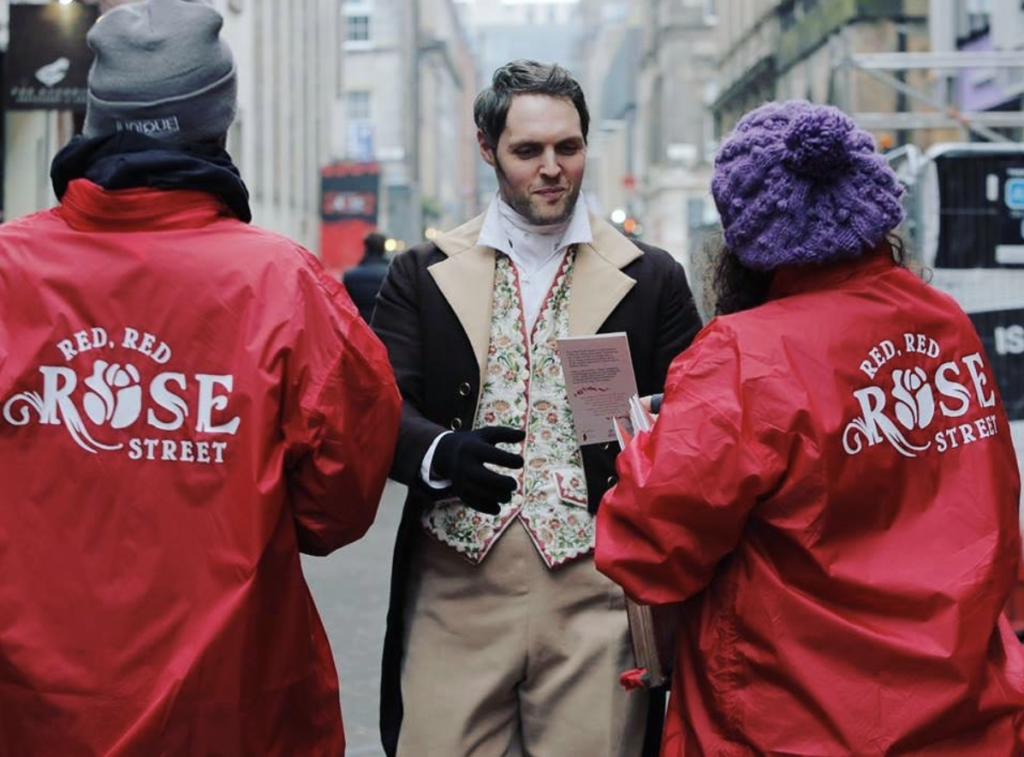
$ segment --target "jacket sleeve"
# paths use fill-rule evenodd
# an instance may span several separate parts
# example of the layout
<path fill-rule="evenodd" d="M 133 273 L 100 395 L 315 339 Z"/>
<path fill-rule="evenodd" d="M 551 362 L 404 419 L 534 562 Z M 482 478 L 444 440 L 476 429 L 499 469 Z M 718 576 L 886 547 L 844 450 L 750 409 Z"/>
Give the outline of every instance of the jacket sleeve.
<path fill-rule="evenodd" d="M 739 351 L 734 338 L 714 321 L 671 366 L 661 413 L 651 433 L 639 433 L 617 459 L 618 484 L 604 496 L 597 517 L 596 563 L 599 570 L 617 582 L 638 602 L 655 605 L 682 602 L 709 584 L 719 560 L 735 548 L 754 503 L 776 486 L 785 470 L 784 455 L 770 445 L 753 408 L 749 389 L 744 386 Z"/>
<path fill-rule="evenodd" d="M 283 424 L 287 449 L 286 462 L 289 494 L 300 548 L 306 554 L 324 555 L 363 536 L 374 520 L 394 451 L 400 414 L 400 399 L 384 347 L 363 322 L 342 286 L 320 269 L 319 262 L 311 259 L 307 268 L 300 271 L 298 299 L 290 327 L 294 337 L 286 380 Z"/>
<path fill-rule="evenodd" d="M 390 268 L 379 293 L 372 321 L 373 329 L 386 346 L 403 399 L 401 426 L 391 474 L 395 480 L 406 485 L 427 490 L 420 477 L 420 466 L 427 451 L 437 436 L 449 430 L 427 419 L 420 410 L 424 401 L 424 383 L 422 318 L 419 300 L 417 269 L 417 260 L 411 251 L 397 257 Z"/>
<path fill-rule="evenodd" d="M 667 274 L 667 283 L 663 291 L 657 330 L 652 377 L 655 383 L 649 390 L 641 389 L 642 394 L 662 392 L 670 365 L 691 343 L 702 327 L 702 323 L 689 286 L 684 268 L 676 261 L 670 258 Z"/>

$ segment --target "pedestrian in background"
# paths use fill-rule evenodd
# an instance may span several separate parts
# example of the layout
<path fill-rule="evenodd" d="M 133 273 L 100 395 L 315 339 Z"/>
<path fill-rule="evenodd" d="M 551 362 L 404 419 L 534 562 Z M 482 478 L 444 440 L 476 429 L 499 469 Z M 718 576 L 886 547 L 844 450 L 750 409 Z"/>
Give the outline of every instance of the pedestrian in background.
<path fill-rule="evenodd" d="M 904 268 L 902 246 L 886 239 L 902 218 L 901 187 L 869 136 L 837 109 L 800 101 L 765 105 L 743 118 L 718 152 L 712 186 L 726 238 L 718 260 L 718 316 L 671 366 L 661 413 L 651 434 L 640 434 L 618 459 L 619 484 L 605 496 L 598 518 L 597 565 L 639 601 L 656 605 L 685 602 L 663 755 L 736 754 L 1020 755 L 1024 746 L 1024 655 L 1001 613 L 1015 579 L 1020 551 L 1018 471 L 1008 423 L 980 338 L 957 304 Z"/>
<path fill-rule="evenodd" d="M 364 256 L 357 266 L 350 269 L 343 274 L 343 284 L 365 322 L 370 322 L 379 290 L 387 273 L 389 263 L 385 256 L 386 237 L 378 232 L 370 232 L 364 239 Z"/>
<path fill-rule="evenodd" d="M 386 754 L 404 757 L 455 757 L 504 754 L 637 756 L 643 741 L 647 698 L 642 691 L 627 696 L 618 684 L 620 673 L 633 666 L 623 593 L 595 570 L 592 558 L 595 509 L 613 474 L 615 452 L 610 445 L 579 447 L 556 346 L 559 337 L 628 331 L 637 384 L 645 392 L 660 391 L 670 361 L 688 344 L 700 325 L 682 267 L 662 250 L 631 242 L 589 211 L 581 193 L 589 117 L 581 86 L 562 67 L 518 60 L 499 68 L 474 105 L 480 153 L 496 174 L 499 190 L 485 214 L 395 258 L 379 296 L 373 326 L 387 346 L 405 402 L 393 477 L 410 487 L 396 548 L 383 671 L 382 733 Z"/>
<path fill-rule="evenodd" d="M 236 110 L 236 68 L 221 36 L 222 16 L 199 0 L 152 0 L 119 7 L 102 17 L 87 36 L 95 54 L 84 133 L 58 155 L 51 169 L 59 207 L 0 226 L 0 755 L 339 755 L 345 751 L 338 685 L 329 644 L 301 570 L 299 551 L 322 555 L 360 537 L 373 521 L 397 435 L 400 401 L 384 349 L 358 316 L 339 283 L 307 251 L 285 238 L 251 227 L 246 189 L 223 146 Z"/>

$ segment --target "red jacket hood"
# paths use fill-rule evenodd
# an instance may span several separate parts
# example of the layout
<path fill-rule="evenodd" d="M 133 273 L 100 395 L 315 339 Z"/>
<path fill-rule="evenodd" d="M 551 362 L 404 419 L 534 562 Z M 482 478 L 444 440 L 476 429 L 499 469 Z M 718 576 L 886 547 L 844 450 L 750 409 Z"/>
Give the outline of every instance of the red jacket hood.
<path fill-rule="evenodd" d="M 86 179 L 76 179 L 70 183 L 56 212 L 72 229 L 85 232 L 155 232 L 171 229 L 197 229 L 221 219 L 233 217 L 225 204 L 213 194 L 192 190 L 164 190 L 146 187 L 120 190 L 106 190 Z"/>

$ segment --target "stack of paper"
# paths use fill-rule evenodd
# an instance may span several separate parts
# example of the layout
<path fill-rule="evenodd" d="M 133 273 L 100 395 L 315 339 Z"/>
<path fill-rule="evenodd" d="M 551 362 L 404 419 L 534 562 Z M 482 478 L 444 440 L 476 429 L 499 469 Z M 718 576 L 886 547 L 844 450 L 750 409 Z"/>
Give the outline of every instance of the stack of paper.
<path fill-rule="evenodd" d="M 664 685 L 669 681 L 674 660 L 674 648 L 678 623 L 675 608 L 657 609 L 636 603 L 627 597 L 626 604 L 636 666 L 643 674 L 639 681 L 646 687 L 656 687 Z M 632 428 L 628 430 L 620 419 L 613 419 L 614 430 L 620 445 L 623 449 L 629 444 L 633 435 L 641 431 L 648 431 L 652 428 L 654 419 L 641 402 L 639 397 L 634 394 L 629 399 L 629 424 Z"/>

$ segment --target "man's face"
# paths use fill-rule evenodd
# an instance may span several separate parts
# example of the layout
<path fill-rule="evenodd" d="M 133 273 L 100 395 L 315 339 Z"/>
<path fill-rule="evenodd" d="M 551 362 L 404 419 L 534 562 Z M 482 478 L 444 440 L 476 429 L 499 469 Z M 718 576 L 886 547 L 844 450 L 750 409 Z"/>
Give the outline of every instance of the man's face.
<path fill-rule="evenodd" d="M 490 148 L 482 133 L 478 131 L 478 140 L 484 161 L 495 168 L 502 199 L 532 224 L 543 225 L 563 222 L 571 216 L 580 192 L 585 167 L 586 146 L 578 113 L 571 100 L 536 94 L 514 95 L 496 150 Z"/>

